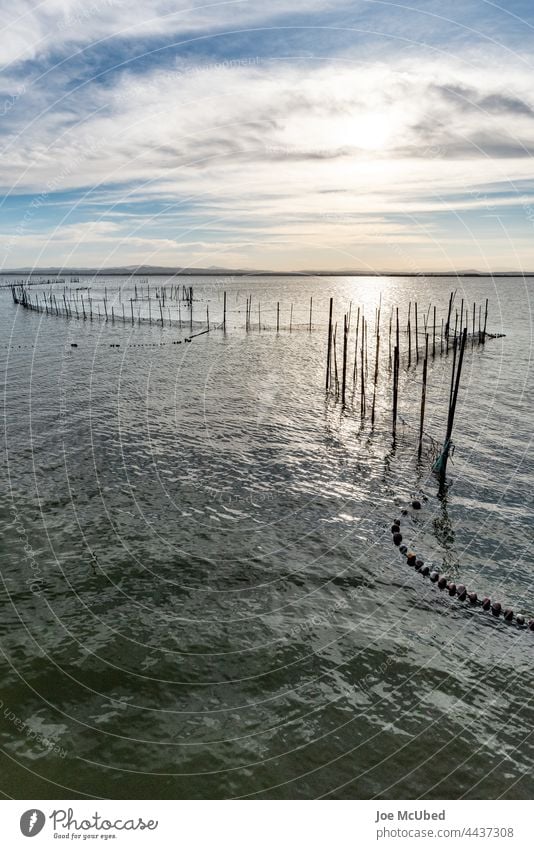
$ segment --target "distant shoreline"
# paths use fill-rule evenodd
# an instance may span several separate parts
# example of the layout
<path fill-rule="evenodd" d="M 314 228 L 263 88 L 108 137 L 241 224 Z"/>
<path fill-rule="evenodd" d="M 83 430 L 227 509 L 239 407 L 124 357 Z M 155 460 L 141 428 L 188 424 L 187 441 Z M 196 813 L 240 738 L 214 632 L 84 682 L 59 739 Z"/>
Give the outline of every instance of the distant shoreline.
<path fill-rule="evenodd" d="M 130 269 L 92 270 L 68 270 L 53 269 L 41 271 L 37 269 L 32 271 L 22 269 L 10 271 L 0 271 L 0 277 L 37 277 L 41 278 L 66 277 L 209 277 L 301 277 L 305 278 L 318 277 L 371 277 L 376 278 L 393 277 L 422 278 L 514 278 L 521 279 L 534 277 L 534 272 L 422 272 L 416 273 L 408 272 L 323 271 L 249 271 L 225 269 L 215 270 L 174 269 L 160 270 L 144 270 L 134 271 Z"/>

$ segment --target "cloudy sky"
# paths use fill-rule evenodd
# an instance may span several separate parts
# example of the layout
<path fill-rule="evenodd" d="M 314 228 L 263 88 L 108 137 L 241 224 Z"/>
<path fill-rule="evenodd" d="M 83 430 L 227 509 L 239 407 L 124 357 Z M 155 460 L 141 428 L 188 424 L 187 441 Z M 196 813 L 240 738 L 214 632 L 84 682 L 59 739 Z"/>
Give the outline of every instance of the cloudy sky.
<path fill-rule="evenodd" d="M 0 158 L 0 256 L 3 269 L 29 265 L 104 266 L 141 264 L 289 269 L 449 270 L 453 269 L 534 270 L 534 8 L 531 0 L 448 0 L 410 0 L 406 4 L 375 0 L 238 0 L 205 3 L 198 0 L 42 0 L 1 0 Z"/>

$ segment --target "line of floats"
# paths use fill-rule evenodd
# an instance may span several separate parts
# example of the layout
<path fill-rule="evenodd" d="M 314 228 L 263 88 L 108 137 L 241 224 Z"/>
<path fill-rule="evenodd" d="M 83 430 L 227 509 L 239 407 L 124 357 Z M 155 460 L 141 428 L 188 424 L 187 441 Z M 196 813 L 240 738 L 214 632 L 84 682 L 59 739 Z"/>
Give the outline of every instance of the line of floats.
<path fill-rule="evenodd" d="M 534 619 L 527 619 L 524 615 L 519 613 L 515 614 L 512 608 L 506 608 L 498 601 L 492 601 L 490 597 L 485 596 L 480 599 L 476 591 L 468 590 L 464 584 L 457 584 L 424 563 L 414 551 L 410 550 L 404 542 L 401 532 L 401 520 L 396 518 L 391 526 L 392 542 L 406 559 L 408 565 L 412 567 L 422 575 L 429 578 L 441 591 L 447 591 L 451 597 L 457 597 L 458 601 L 467 602 L 474 607 L 480 607 L 484 611 L 491 612 L 494 617 L 498 618 L 502 615 L 505 621 L 510 624 L 514 624 L 520 629 L 534 631 Z M 414 500 L 411 505 L 414 510 L 421 510 L 421 504 L 418 500 Z"/>

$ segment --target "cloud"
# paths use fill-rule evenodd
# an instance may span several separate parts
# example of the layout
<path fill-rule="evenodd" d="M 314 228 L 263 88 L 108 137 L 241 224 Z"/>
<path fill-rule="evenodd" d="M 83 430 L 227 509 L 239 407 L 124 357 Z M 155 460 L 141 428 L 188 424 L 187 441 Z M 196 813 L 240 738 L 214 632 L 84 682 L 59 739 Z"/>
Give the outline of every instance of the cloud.
<path fill-rule="evenodd" d="M 212 33 L 234 28 L 244 29 L 264 21 L 304 13 L 309 14 L 326 9 L 344 8 L 346 4 L 332 0 L 272 0 L 267 4 L 258 0 L 152 0 L 139 0 L 135 4 L 124 0 L 46 0 L 37 4 L 31 0 L 19 0 L 15 3 L 2 0 L 1 6 L 4 20 L 0 45 L 0 61 L 7 64 L 27 61 L 51 54 L 62 55 L 102 42 L 154 39 L 158 37 L 187 36 L 193 34 Z"/>
<path fill-rule="evenodd" d="M 415 216 L 480 209 L 489 205 L 508 208 L 517 184 L 533 178 L 534 114 L 530 106 L 530 75 L 519 64 L 491 72 L 475 63 L 461 69 L 443 57 L 422 62 L 396 58 L 390 62 L 323 61 L 315 62 L 231 60 L 187 68 L 177 60 L 164 69 L 122 70 L 108 86 L 88 80 L 77 89 L 64 68 L 59 76 L 36 82 L 23 81 L 24 90 L 5 118 L 6 133 L 0 176 L 6 195 L 5 208 L 21 193 L 40 204 L 17 242 L 19 251 L 34 249 L 40 238 L 48 254 L 69 242 L 87 251 L 116 245 L 120 255 L 137 260 L 152 251 L 161 259 L 185 252 L 192 261 L 208 250 L 233 252 L 242 265 L 251 250 L 235 247 L 250 242 L 264 245 L 260 266 L 268 267 L 268 245 L 289 244 L 306 254 L 322 240 L 339 252 L 395 239 L 408 245 L 427 244 L 428 236 L 413 232 Z M 100 210 L 101 223 L 112 214 L 116 229 L 98 228 L 94 210 Z M 14 229 L 24 216 L 24 208 L 9 220 Z M 399 227 L 398 215 L 413 223 Z"/>

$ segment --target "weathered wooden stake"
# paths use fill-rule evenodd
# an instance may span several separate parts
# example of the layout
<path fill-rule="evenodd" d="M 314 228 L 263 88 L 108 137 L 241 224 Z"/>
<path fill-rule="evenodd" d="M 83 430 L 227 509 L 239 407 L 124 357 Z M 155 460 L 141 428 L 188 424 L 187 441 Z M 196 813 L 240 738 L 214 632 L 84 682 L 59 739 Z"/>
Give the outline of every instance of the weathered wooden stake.
<path fill-rule="evenodd" d="M 410 319 L 411 307 L 411 302 L 409 303 L 408 320 L 407 324 L 408 338 L 408 369 L 411 365 L 411 323 Z"/>
<path fill-rule="evenodd" d="M 419 357 L 418 336 L 418 307 L 416 300 L 414 305 L 415 311 L 415 337 L 416 359 L 416 363 L 420 362 L 419 361 Z"/>
<path fill-rule="evenodd" d="M 329 306 L 329 317 L 328 330 L 327 353 L 326 380 L 326 391 L 328 391 L 330 384 L 331 359 L 332 345 L 332 323 L 333 303 L 333 299 L 331 296 Z"/>
<path fill-rule="evenodd" d="M 421 460 L 423 439 L 424 423 L 425 409 L 426 399 L 427 377 L 428 353 L 428 334 L 426 334 L 426 341 L 425 356 L 423 364 L 422 394 L 421 403 L 419 436 L 418 457 Z"/>
<path fill-rule="evenodd" d="M 345 313 L 344 318 L 343 352 L 342 367 L 342 406 L 345 407 L 346 399 L 346 383 L 347 361 L 348 330 L 348 323 L 347 316 Z"/>
<path fill-rule="evenodd" d="M 337 327 L 337 322 L 334 327 L 333 340 L 333 349 L 334 369 L 334 373 L 335 395 L 337 399 L 339 392 L 339 385 L 337 363 L 336 343 Z"/>
<path fill-rule="evenodd" d="M 367 324 L 366 320 L 362 315 L 362 327 L 361 350 L 361 373 L 360 378 L 361 390 L 360 394 L 361 398 L 361 418 L 363 419 L 365 415 L 366 407 L 365 384 L 366 373 L 364 355 L 364 349 L 366 337 L 366 328 Z"/>
<path fill-rule="evenodd" d="M 441 456 L 439 467 L 440 491 L 442 491 L 445 484 L 446 476 L 446 468 L 450 452 L 451 440 L 459 388 L 464 353 L 467 335 L 467 329 L 464 329 L 461 337 L 459 358 L 455 376 L 454 389 L 449 407 L 446 437 Z"/>
<path fill-rule="evenodd" d="M 357 320 L 355 339 L 354 363 L 353 370 L 353 392 L 355 391 L 357 374 L 358 346 L 358 341 L 360 318 L 360 307 L 358 307 Z"/>
<path fill-rule="evenodd" d="M 399 350 L 397 346 L 394 347 L 393 366 L 393 410 L 392 433 L 394 443 L 396 439 L 398 396 L 398 385 L 399 363 Z"/>

